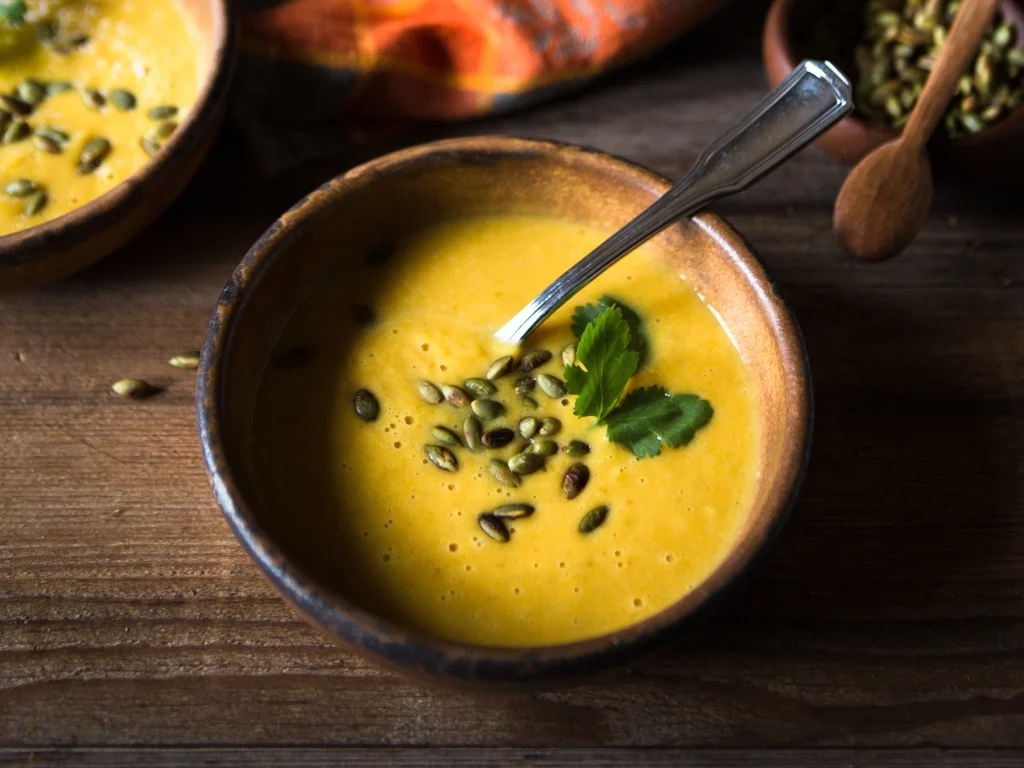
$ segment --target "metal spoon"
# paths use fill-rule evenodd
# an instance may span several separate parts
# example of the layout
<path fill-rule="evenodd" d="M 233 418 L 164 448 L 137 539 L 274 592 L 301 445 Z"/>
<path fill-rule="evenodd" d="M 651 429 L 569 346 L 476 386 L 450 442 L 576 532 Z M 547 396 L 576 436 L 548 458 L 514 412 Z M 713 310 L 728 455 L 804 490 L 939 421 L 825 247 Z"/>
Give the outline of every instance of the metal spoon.
<path fill-rule="evenodd" d="M 850 83 L 842 73 L 829 62 L 805 61 L 741 121 L 706 148 L 684 178 L 650 206 L 562 275 L 494 334 L 502 342 L 520 343 L 540 324 L 580 290 L 625 255 L 682 217 L 694 213 L 713 201 L 745 189 L 801 149 L 853 109 Z"/>

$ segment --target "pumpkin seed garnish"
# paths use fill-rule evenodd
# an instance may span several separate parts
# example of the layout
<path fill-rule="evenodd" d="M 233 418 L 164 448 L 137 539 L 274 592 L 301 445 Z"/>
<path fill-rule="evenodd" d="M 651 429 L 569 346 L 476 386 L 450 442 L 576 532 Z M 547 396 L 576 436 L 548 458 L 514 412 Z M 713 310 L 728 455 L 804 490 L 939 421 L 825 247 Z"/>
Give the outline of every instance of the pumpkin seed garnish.
<path fill-rule="evenodd" d="M 113 383 L 111 388 L 113 392 L 126 399 L 141 399 L 156 393 L 157 389 L 145 381 L 137 379 L 123 379 Z"/>
<path fill-rule="evenodd" d="M 427 402 L 431 404 L 440 404 L 445 398 L 441 390 L 436 386 L 430 382 L 425 380 L 421 380 L 417 382 L 417 389 L 421 397 Z"/>
<path fill-rule="evenodd" d="M 40 126 L 34 129 L 35 136 L 48 139 L 59 144 L 66 144 L 70 139 L 70 134 L 51 126 Z"/>
<path fill-rule="evenodd" d="M 15 118 L 10 121 L 5 130 L 3 136 L 3 144 L 12 144 L 27 138 L 31 132 L 29 124 L 20 118 Z"/>
<path fill-rule="evenodd" d="M 518 488 L 520 484 L 520 477 L 513 471 L 509 467 L 507 463 L 495 458 L 490 461 L 488 466 L 492 476 L 502 484 L 510 487 L 514 487 Z"/>
<path fill-rule="evenodd" d="M 470 404 L 471 399 L 467 393 L 459 387 L 453 385 L 441 384 L 440 390 L 447 401 L 453 406 L 457 408 L 465 407 Z"/>
<path fill-rule="evenodd" d="M 140 145 L 147 155 L 152 156 L 156 155 L 162 147 L 160 143 L 155 141 L 148 136 L 145 136 L 140 139 Z"/>
<path fill-rule="evenodd" d="M 529 410 L 533 410 L 537 408 L 538 404 L 537 400 L 532 397 L 528 395 L 525 395 L 520 398 L 523 406 Z"/>
<path fill-rule="evenodd" d="M 555 441 L 548 439 L 541 439 L 534 442 L 526 448 L 526 452 L 538 455 L 544 457 L 550 457 L 558 452 L 558 447 Z"/>
<path fill-rule="evenodd" d="M 304 366 L 311 362 L 313 357 L 312 351 L 307 347 L 299 346 L 290 349 L 278 355 L 273 361 L 273 365 L 276 369 L 285 370 L 292 369 Z"/>
<path fill-rule="evenodd" d="M 59 27 L 56 22 L 49 20 L 40 21 L 36 26 L 36 31 L 37 37 L 41 42 L 46 43 L 51 42 L 56 39 L 59 32 Z"/>
<path fill-rule="evenodd" d="M 524 417 L 519 421 L 518 428 L 519 433 L 523 438 L 528 440 L 534 437 L 539 427 L 539 423 L 537 419 L 533 417 Z"/>
<path fill-rule="evenodd" d="M 559 432 L 561 428 L 561 423 L 557 418 L 547 417 L 541 420 L 538 432 L 539 435 L 545 437 L 553 436 Z"/>
<path fill-rule="evenodd" d="M 486 397 L 497 393 L 497 387 L 487 379 L 481 378 L 469 378 L 464 383 L 464 387 L 471 392 L 482 397 Z"/>
<path fill-rule="evenodd" d="M 45 99 L 46 95 L 46 90 L 44 86 L 36 80 L 30 79 L 25 79 L 17 87 L 17 96 L 24 102 L 33 106 L 37 105 Z"/>
<path fill-rule="evenodd" d="M 441 446 L 427 444 L 425 448 L 429 461 L 441 470 L 449 472 L 455 472 L 458 468 L 458 461 L 452 452 Z"/>
<path fill-rule="evenodd" d="M 43 191 L 38 191 L 31 196 L 26 203 L 25 208 L 25 214 L 28 216 L 35 216 L 44 208 L 48 201 L 48 195 Z"/>
<path fill-rule="evenodd" d="M 515 391 L 520 395 L 526 395 L 533 391 L 536 386 L 536 379 L 528 376 L 519 378 L 515 383 Z"/>
<path fill-rule="evenodd" d="M 432 428 L 431 433 L 432 437 L 439 442 L 450 446 L 461 447 L 462 443 L 458 436 L 451 430 L 443 426 L 438 425 Z"/>
<path fill-rule="evenodd" d="M 103 93 L 97 89 L 91 88 L 83 88 L 80 93 L 83 103 L 91 109 L 98 110 L 105 106 L 107 100 Z"/>
<path fill-rule="evenodd" d="M 109 99 L 114 107 L 122 111 L 132 111 L 137 105 L 137 100 L 134 94 L 130 90 L 120 89 L 114 89 L 109 92 Z"/>
<path fill-rule="evenodd" d="M 585 442 L 578 440 L 572 440 L 561 449 L 567 455 L 571 457 L 580 457 L 590 453 L 590 446 Z"/>
<path fill-rule="evenodd" d="M 152 107 L 148 110 L 147 115 L 151 120 L 158 121 L 166 120 L 175 117 L 178 113 L 178 107 L 171 105 L 161 105 Z"/>
<path fill-rule="evenodd" d="M 529 372 L 541 366 L 550 360 L 553 354 L 550 351 L 542 349 L 530 351 L 520 359 L 518 369 L 523 372 Z"/>
<path fill-rule="evenodd" d="M 607 518 L 609 511 L 609 506 L 603 505 L 591 510 L 584 515 L 579 524 L 578 529 L 581 533 L 587 534 L 592 532 L 603 524 Z"/>
<path fill-rule="evenodd" d="M 355 394 L 353 402 L 356 414 L 363 420 L 368 422 L 376 420 L 379 416 L 380 408 L 379 404 L 375 396 L 371 392 L 366 389 L 359 389 Z"/>
<path fill-rule="evenodd" d="M 571 366 L 575 365 L 577 360 L 576 353 L 577 346 L 576 343 L 568 344 L 562 351 L 561 356 L 564 366 Z"/>
<path fill-rule="evenodd" d="M 581 463 L 575 463 L 569 467 L 564 476 L 562 485 L 563 491 L 567 499 L 574 499 L 585 489 L 590 477 L 590 472 L 587 466 Z"/>
<path fill-rule="evenodd" d="M 510 534 L 508 529 L 503 521 L 492 514 L 485 513 L 479 516 L 478 521 L 480 527 L 489 538 L 502 543 L 507 543 L 510 539 Z"/>
<path fill-rule="evenodd" d="M 194 369 L 198 368 L 200 360 L 200 352 L 197 350 L 190 350 L 188 351 L 179 353 L 169 358 L 168 363 L 174 367 L 184 369 Z"/>
<path fill-rule="evenodd" d="M 544 457 L 534 453 L 526 453 L 524 452 L 511 457 L 508 461 L 508 469 L 519 475 L 531 474 L 539 470 L 544 464 Z"/>
<path fill-rule="evenodd" d="M 500 403 L 496 401 L 488 399 L 478 399 L 471 402 L 471 409 L 475 415 L 484 421 L 491 421 L 501 416 L 505 410 L 504 406 Z"/>
<path fill-rule="evenodd" d="M 46 86 L 47 96 L 54 96 L 75 89 L 72 83 L 68 81 L 51 81 Z"/>
<path fill-rule="evenodd" d="M 523 503 L 512 503 L 499 506 L 487 514 L 489 514 L 500 519 L 519 519 L 531 516 L 536 509 L 531 505 Z"/>
<path fill-rule="evenodd" d="M 511 356 L 504 356 L 493 362 L 486 372 L 485 377 L 489 380 L 495 380 L 500 378 L 507 374 L 512 367 L 513 359 Z"/>
<path fill-rule="evenodd" d="M 467 448 L 473 451 L 478 451 L 482 446 L 482 425 L 479 419 L 475 416 L 470 415 L 463 421 L 463 431 L 465 438 Z"/>
<path fill-rule="evenodd" d="M 38 185 L 32 180 L 21 178 L 8 183 L 5 189 L 6 194 L 15 197 L 25 197 L 39 189 Z"/>
<path fill-rule="evenodd" d="M 177 122 L 170 121 L 161 123 L 146 135 L 154 141 L 163 141 L 170 137 L 176 130 L 178 126 Z"/>
<path fill-rule="evenodd" d="M 49 138 L 37 135 L 33 142 L 37 149 L 54 155 L 62 153 L 62 147 L 60 143 Z"/>
<path fill-rule="evenodd" d="M 94 138 L 86 143 L 80 155 L 77 170 L 80 175 L 86 175 L 91 173 L 97 169 L 110 153 L 112 148 L 110 141 L 104 138 Z"/>
<path fill-rule="evenodd" d="M 490 449 L 500 448 L 505 446 L 512 442 L 515 438 L 515 434 L 511 428 L 504 427 L 489 430 L 482 435 L 482 442 L 484 446 Z"/>
<path fill-rule="evenodd" d="M 7 112 L 13 115 L 28 116 L 33 112 L 33 106 L 30 104 L 15 96 L 4 94 L 0 96 L 0 103 Z"/>
<path fill-rule="evenodd" d="M 567 394 L 567 389 L 562 380 L 554 376 L 546 374 L 538 374 L 537 379 L 537 383 L 541 390 L 551 398 L 556 399 L 563 397 Z"/>

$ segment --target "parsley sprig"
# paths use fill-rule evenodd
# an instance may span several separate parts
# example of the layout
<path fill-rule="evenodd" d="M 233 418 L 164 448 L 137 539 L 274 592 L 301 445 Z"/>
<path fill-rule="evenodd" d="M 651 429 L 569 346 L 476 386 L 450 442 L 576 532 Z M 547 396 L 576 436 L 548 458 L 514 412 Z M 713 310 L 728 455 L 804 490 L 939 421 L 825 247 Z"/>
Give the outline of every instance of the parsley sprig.
<path fill-rule="evenodd" d="M 16 26 L 24 23 L 27 10 L 26 3 L 22 0 L 0 0 L 0 22 L 4 22 Z"/>
<path fill-rule="evenodd" d="M 658 456 L 664 444 L 674 448 L 690 443 L 697 431 L 709 422 L 714 412 L 710 403 L 694 394 L 673 395 L 659 385 L 635 389 L 623 398 L 625 388 L 646 354 L 647 346 L 639 316 L 632 310 L 606 295 L 596 303 L 576 308 L 572 327 L 579 340 L 576 353 L 577 364 L 565 366 L 563 374 L 569 392 L 577 396 L 573 412 L 580 417 L 589 416 L 606 425 L 608 439 L 626 446 L 639 458 Z"/>

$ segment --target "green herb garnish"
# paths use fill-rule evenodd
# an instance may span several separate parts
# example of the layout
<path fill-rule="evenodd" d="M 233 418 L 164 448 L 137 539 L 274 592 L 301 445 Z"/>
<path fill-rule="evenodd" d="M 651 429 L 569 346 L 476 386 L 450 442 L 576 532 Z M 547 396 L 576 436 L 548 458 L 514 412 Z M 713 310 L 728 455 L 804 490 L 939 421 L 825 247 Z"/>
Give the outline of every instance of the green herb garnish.
<path fill-rule="evenodd" d="M 576 307 L 571 326 L 573 332 L 577 339 L 581 339 L 588 325 L 595 320 L 610 307 L 617 306 L 628 326 L 631 336 L 630 349 L 638 353 L 639 357 L 638 366 L 642 364 L 646 356 L 647 348 L 646 339 L 642 330 L 642 323 L 638 314 L 626 305 L 609 295 L 604 295 L 594 304 L 588 304 Z"/>
<path fill-rule="evenodd" d="M 606 418 L 608 440 L 626 445 L 639 458 L 659 456 L 663 443 L 674 448 L 688 444 L 693 438 L 696 431 L 707 424 L 713 415 L 713 410 L 709 402 L 694 394 L 671 395 L 662 386 L 652 386 L 633 390 L 623 399 L 621 405 Z"/>
<path fill-rule="evenodd" d="M 24 23 L 27 10 L 26 3 L 22 0 L 0 0 L 0 22 L 6 22 L 12 25 L 19 25 Z"/>
<path fill-rule="evenodd" d="M 577 360 L 585 369 L 579 365 L 565 366 L 563 374 L 568 391 L 577 396 L 574 412 L 577 416 L 594 416 L 600 424 L 615 407 L 623 393 L 629 380 L 636 371 L 639 361 L 639 353 L 631 349 L 632 337 L 629 326 L 619 306 L 610 306 L 587 324 L 581 335 L 576 354 Z"/>

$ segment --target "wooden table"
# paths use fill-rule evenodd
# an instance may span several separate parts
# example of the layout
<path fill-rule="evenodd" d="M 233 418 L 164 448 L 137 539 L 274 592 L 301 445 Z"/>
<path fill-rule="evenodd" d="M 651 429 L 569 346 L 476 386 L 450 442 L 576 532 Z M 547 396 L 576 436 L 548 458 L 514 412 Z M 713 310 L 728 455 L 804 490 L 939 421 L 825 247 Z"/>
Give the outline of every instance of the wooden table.
<path fill-rule="evenodd" d="M 253 184 L 230 133 L 192 191 L 144 237 L 111 260 L 59 285 L 0 299 L 0 740 L 2 765 L 325 765 L 334 761 L 365 765 L 873 766 L 1020 766 L 1024 758 L 1024 249 L 1019 187 L 992 194 L 944 185 L 925 230 L 908 254 L 890 264 L 867 266 L 844 261 L 830 228 L 831 204 L 846 170 L 813 149 L 748 192 L 718 207 L 755 245 L 788 296 L 806 334 L 818 395 L 813 464 L 794 520 L 746 591 L 688 645 L 610 680 L 554 692 L 497 697 L 427 690 L 342 653 L 301 622 L 258 574 L 218 514 L 201 463 L 194 423 L 192 374 L 167 367 L 168 354 L 199 345 L 218 292 L 250 243 L 291 201 L 352 159 L 294 173 L 271 184 Z M 740 116 L 765 90 L 756 51 L 761 7 L 743 13 L 739 4 L 677 47 L 563 102 L 514 116 L 430 133 L 501 132 L 586 143 L 679 177 L 707 141 Z M 110 382 L 130 374 L 166 387 L 165 394 L 135 405 L 108 394 Z"/>

